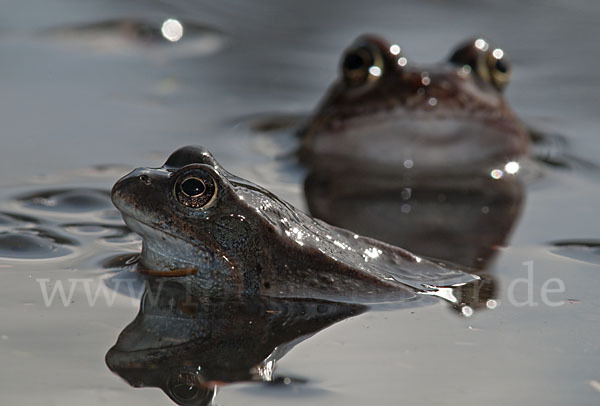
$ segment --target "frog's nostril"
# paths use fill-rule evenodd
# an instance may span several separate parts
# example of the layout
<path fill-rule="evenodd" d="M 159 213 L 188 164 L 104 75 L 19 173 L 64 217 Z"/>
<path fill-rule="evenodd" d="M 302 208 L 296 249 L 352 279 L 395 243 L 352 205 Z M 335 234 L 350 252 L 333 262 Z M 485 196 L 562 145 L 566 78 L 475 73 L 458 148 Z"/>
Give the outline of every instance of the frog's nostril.
<path fill-rule="evenodd" d="M 149 176 L 145 175 L 141 175 L 138 177 L 140 181 L 146 185 L 150 185 L 151 184 L 151 180 Z"/>

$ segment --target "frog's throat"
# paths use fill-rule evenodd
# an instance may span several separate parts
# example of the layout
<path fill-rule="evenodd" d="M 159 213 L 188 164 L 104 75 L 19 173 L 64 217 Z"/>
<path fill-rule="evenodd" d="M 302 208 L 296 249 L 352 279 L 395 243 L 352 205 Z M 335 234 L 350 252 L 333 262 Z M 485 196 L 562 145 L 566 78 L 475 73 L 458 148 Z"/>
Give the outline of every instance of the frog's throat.
<path fill-rule="evenodd" d="M 140 259 L 140 271 L 156 275 L 166 276 L 170 273 L 174 276 L 179 276 L 205 272 L 215 273 L 222 268 L 231 268 L 217 259 L 215 255 L 200 243 L 193 244 L 186 240 L 177 236 L 142 222 L 130 216 L 122 216 L 131 230 L 140 235 L 143 241 Z"/>

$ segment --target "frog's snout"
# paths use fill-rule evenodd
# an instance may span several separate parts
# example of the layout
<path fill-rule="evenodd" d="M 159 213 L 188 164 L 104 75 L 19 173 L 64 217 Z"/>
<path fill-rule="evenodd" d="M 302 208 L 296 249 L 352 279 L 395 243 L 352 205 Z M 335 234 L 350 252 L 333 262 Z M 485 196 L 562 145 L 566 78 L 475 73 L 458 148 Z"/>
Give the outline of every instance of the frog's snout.
<path fill-rule="evenodd" d="M 149 185 L 151 182 L 146 170 L 143 168 L 137 168 L 120 178 L 113 186 L 111 190 L 111 200 L 118 209 L 123 201 L 125 196 L 131 195 L 141 185 Z"/>

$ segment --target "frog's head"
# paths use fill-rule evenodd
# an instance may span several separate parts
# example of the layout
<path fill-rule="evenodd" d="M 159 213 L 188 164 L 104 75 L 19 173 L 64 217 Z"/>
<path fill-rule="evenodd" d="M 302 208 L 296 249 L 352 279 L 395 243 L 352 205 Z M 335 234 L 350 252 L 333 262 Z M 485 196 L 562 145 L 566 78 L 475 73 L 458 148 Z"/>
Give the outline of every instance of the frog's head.
<path fill-rule="evenodd" d="M 405 162 L 410 162 L 415 168 L 468 166 L 479 160 L 485 163 L 513 158 L 526 151 L 527 139 L 523 126 L 507 105 L 502 94 L 509 81 L 510 68 L 505 51 L 492 47 L 483 39 L 468 40 L 456 47 L 446 62 L 432 66 L 422 67 L 410 65 L 397 44 L 390 44 L 375 35 L 362 35 L 342 55 L 339 75 L 301 132 L 302 139 L 301 156 L 305 161 L 322 161 L 326 158 L 402 168 Z"/>
<path fill-rule="evenodd" d="M 446 102 L 451 103 L 463 92 L 468 93 L 467 85 L 477 87 L 478 91 L 486 93 L 487 97 L 501 97 L 500 94 L 508 84 L 510 77 L 510 65 L 503 49 L 491 47 L 486 40 L 480 38 L 467 40 L 455 47 L 446 61 L 434 66 L 412 66 L 397 44 L 391 44 L 377 36 L 369 34 L 360 36 L 343 52 L 339 65 L 339 75 L 322 107 L 345 106 L 349 108 L 353 104 L 359 104 L 361 110 L 368 114 L 375 107 L 395 107 L 399 105 L 413 109 L 417 108 L 434 111 L 431 107 L 442 106 Z M 428 99 L 423 97 L 426 92 L 436 94 L 438 104 L 431 106 Z M 476 95 L 466 95 L 472 98 Z"/>
<path fill-rule="evenodd" d="M 122 214 L 127 225 L 135 232 L 142 236 L 143 242 L 141 265 L 156 274 L 166 274 L 173 275 L 194 273 L 202 268 L 207 280 L 218 280 L 211 276 L 210 272 L 230 272 L 238 261 L 246 260 L 247 251 L 253 247 L 253 241 L 250 234 L 259 219 L 255 210 L 245 202 L 239 190 L 243 185 L 234 186 L 232 182 L 239 183 L 239 179 L 222 169 L 210 153 L 205 148 L 188 146 L 175 151 L 161 168 L 138 168 L 119 180 L 112 189 L 112 201 Z"/>

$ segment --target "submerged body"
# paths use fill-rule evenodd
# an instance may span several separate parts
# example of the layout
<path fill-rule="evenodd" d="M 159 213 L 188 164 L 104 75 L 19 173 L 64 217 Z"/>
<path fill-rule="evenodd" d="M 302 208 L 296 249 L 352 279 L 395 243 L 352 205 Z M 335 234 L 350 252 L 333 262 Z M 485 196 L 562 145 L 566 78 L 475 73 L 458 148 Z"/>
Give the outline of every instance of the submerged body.
<path fill-rule="evenodd" d="M 349 172 L 315 171 L 305 179 L 304 190 L 309 210 L 312 215 L 331 224 L 405 248 L 416 254 L 438 259 L 474 270 L 481 271 L 487 269 L 499 248 L 506 244 L 511 231 L 517 222 L 524 202 L 523 186 L 515 176 L 506 176 L 498 180 L 489 176 L 433 177 L 363 176 L 359 171 Z"/>
<path fill-rule="evenodd" d="M 198 147 L 184 147 L 173 153 L 161 169 L 139 168 L 119 180 L 113 188 L 112 199 L 128 226 L 144 238 L 140 263 L 150 274 L 187 278 L 197 288 L 226 293 L 362 301 L 416 298 L 419 293 L 436 294 L 441 287 L 467 283 L 476 279 L 470 274 L 447 268 L 416 256 L 400 248 L 329 225 L 305 214 L 258 186 L 225 171 L 206 150 Z"/>
<path fill-rule="evenodd" d="M 493 49 L 482 39 L 469 41 L 457 48 L 446 63 L 426 68 L 411 67 L 397 45 L 389 44 L 376 36 L 365 35 L 358 38 L 344 54 L 341 65 L 342 74 L 332 86 L 300 134 L 302 138 L 301 159 L 313 167 L 325 164 L 345 165 L 362 164 L 371 169 L 384 169 L 431 171 L 471 171 L 475 169 L 490 169 L 497 165 L 516 159 L 527 152 L 530 140 L 526 129 L 504 100 L 502 92 L 508 81 L 509 68 L 503 50 Z"/>

